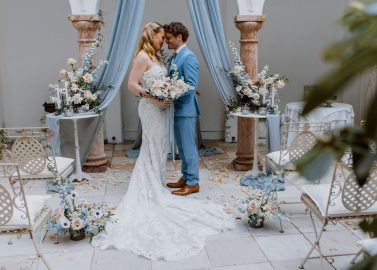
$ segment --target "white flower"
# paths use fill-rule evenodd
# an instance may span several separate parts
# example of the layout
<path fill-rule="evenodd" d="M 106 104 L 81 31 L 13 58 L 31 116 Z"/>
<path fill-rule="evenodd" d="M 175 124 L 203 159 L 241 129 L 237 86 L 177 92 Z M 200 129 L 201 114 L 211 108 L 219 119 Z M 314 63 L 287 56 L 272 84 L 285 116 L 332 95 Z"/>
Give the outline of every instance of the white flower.
<path fill-rule="evenodd" d="M 285 87 L 285 82 L 282 80 L 278 80 L 277 83 L 277 88 L 281 89 L 281 88 Z"/>
<path fill-rule="evenodd" d="M 82 104 L 80 103 L 84 100 L 83 99 L 79 93 L 77 93 L 73 95 L 72 99 L 74 104 Z"/>
<path fill-rule="evenodd" d="M 80 89 L 79 88 L 77 84 L 75 83 L 74 82 L 71 86 L 71 91 L 76 92 Z"/>
<path fill-rule="evenodd" d="M 233 70 L 235 74 L 240 74 L 243 70 L 244 72 L 244 67 L 240 66 L 241 65 L 238 65 L 234 66 Z"/>
<path fill-rule="evenodd" d="M 83 76 L 83 79 L 85 83 L 89 83 L 93 81 L 93 78 L 91 74 L 87 73 L 86 72 Z"/>
<path fill-rule="evenodd" d="M 79 230 L 84 227 L 84 221 L 81 219 L 77 217 L 73 219 L 72 218 L 71 227 L 74 230 Z"/>
<path fill-rule="evenodd" d="M 78 77 L 77 76 L 74 76 L 70 77 L 71 82 L 77 83 L 76 82 L 78 81 Z"/>
<path fill-rule="evenodd" d="M 67 65 L 73 65 L 78 62 L 73 58 L 68 58 L 67 61 Z"/>
<path fill-rule="evenodd" d="M 258 214 L 258 213 L 260 210 L 261 206 L 259 202 L 260 201 L 255 200 L 251 200 L 248 205 L 247 210 L 250 214 Z"/>
<path fill-rule="evenodd" d="M 63 229 L 64 228 L 69 228 L 71 224 L 71 222 L 64 216 L 60 218 L 60 223 Z"/>
<path fill-rule="evenodd" d="M 236 91 L 239 92 L 242 90 L 242 86 L 239 85 L 236 87 Z"/>
<path fill-rule="evenodd" d="M 351 7 L 355 9 L 357 9 L 363 11 L 365 9 L 365 5 L 363 3 L 356 1 L 352 2 L 348 5 Z"/>
<path fill-rule="evenodd" d="M 103 215 L 103 214 L 101 210 L 97 209 L 98 210 L 95 210 L 93 214 L 95 218 L 100 219 Z"/>
<path fill-rule="evenodd" d="M 65 77 L 67 74 L 67 70 L 65 69 L 61 69 L 59 72 L 59 76 L 61 77 Z"/>

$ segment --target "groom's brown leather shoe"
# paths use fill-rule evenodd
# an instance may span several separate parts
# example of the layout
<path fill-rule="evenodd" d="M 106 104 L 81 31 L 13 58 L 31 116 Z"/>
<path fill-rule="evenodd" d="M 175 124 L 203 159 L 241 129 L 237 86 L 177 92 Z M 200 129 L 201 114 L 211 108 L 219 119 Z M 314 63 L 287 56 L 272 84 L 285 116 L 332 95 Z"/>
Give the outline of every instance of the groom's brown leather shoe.
<path fill-rule="evenodd" d="M 185 196 L 190 194 L 199 192 L 199 190 L 200 188 L 198 184 L 194 186 L 190 186 L 186 185 L 180 189 L 178 190 L 172 191 L 172 194 L 176 195 Z"/>
<path fill-rule="evenodd" d="M 181 188 L 185 186 L 185 181 L 181 178 L 181 179 L 177 181 L 179 182 L 173 183 L 169 183 L 168 182 L 167 187 L 172 188 Z"/>

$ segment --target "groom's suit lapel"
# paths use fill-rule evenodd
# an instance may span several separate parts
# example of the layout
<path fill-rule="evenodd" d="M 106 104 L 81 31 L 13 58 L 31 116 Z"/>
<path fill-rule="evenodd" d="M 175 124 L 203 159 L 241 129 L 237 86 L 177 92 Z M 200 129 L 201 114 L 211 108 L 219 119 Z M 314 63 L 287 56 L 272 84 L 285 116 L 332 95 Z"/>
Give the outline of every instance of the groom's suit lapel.
<path fill-rule="evenodd" d="M 169 68 L 169 74 L 171 74 L 172 70 L 171 68 L 172 64 L 176 64 L 177 66 L 179 65 L 179 61 L 184 54 L 187 48 L 187 44 L 186 46 L 182 48 L 176 56 L 171 62 Z M 179 70 L 179 67 L 178 68 Z"/>

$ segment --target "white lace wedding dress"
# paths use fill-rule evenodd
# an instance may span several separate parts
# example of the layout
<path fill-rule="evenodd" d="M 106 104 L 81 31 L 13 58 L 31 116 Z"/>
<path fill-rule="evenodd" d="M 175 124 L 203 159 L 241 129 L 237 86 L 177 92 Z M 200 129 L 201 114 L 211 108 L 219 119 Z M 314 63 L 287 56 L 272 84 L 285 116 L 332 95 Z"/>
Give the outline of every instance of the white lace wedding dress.
<path fill-rule="evenodd" d="M 168 189 L 163 186 L 162 181 L 165 176 L 165 166 L 167 158 L 166 143 L 166 126 L 167 116 L 165 111 L 158 105 L 150 103 L 147 99 L 141 99 L 138 110 L 142 125 L 142 144 L 139 156 L 135 165 L 128 191 L 121 201 L 115 212 L 116 223 L 109 222 L 106 226 L 106 230 L 93 238 L 92 244 L 101 249 L 112 247 L 132 252 L 154 260 L 178 260 L 199 254 L 205 246 L 207 236 L 215 233 L 234 228 L 234 219 L 223 211 L 223 207 L 215 204 L 210 201 L 172 195 Z M 152 75 L 166 73 L 166 68 L 157 65 L 148 70 Z"/>

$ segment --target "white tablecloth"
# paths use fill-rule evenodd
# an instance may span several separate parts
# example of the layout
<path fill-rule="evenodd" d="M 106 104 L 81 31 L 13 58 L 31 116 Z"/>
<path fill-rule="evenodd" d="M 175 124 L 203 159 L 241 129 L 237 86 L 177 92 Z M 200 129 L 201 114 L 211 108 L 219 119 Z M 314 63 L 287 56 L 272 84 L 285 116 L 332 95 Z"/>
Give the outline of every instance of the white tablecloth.
<path fill-rule="evenodd" d="M 331 129 L 340 128 L 347 125 L 354 125 L 354 113 L 352 105 L 344 103 L 333 103 L 331 107 L 318 107 L 308 114 L 309 115 L 302 116 L 301 113 L 305 103 L 303 102 L 293 102 L 287 104 L 285 110 L 285 121 L 292 122 L 331 122 Z"/>

